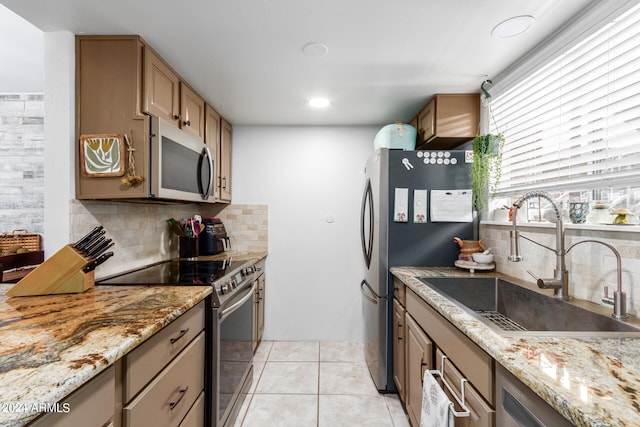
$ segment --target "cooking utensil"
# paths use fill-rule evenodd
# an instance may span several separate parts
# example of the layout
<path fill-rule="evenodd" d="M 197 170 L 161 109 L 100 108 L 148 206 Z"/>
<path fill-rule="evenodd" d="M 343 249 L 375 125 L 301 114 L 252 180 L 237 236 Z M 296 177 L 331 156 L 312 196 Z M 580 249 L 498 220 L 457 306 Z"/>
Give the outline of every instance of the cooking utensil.
<path fill-rule="evenodd" d="M 106 238 L 105 236 L 106 230 L 101 230 L 90 239 L 86 242 L 80 245 L 75 249 L 81 253 L 86 254 L 94 247 Z"/>
<path fill-rule="evenodd" d="M 92 241 L 82 248 L 81 251 L 85 256 L 89 256 L 89 255 L 92 251 L 106 240 L 106 235 L 102 235 Z"/>
<path fill-rule="evenodd" d="M 99 232 L 103 230 L 104 226 L 97 226 L 92 230 L 76 242 L 73 246 L 74 248 L 78 248 L 84 245 L 93 239 Z"/>
<path fill-rule="evenodd" d="M 103 263 L 109 258 L 114 255 L 114 251 L 110 251 L 103 254 L 91 262 L 86 266 L 83 268 L 83 272 L 88 273 L 94 270 L 95 270 L 95 268 Z"/>
<path fill-rule="evenodd" d="M 168 220 L 167 218 L 167 223 L 169 224 L 171 229 L 176 235 L 180 236 L 184 236 L 184 232 L 183 229 L 178 221 L 173 218 L 169 218 Z"/>
<path fill-rule="evenodd" d="M 108 239 L 93 248 L 86 256 L 92 258 L 100 255 L 104 252 L 109 248 L 115 244 L 112 240 L 113 239 Z"/>

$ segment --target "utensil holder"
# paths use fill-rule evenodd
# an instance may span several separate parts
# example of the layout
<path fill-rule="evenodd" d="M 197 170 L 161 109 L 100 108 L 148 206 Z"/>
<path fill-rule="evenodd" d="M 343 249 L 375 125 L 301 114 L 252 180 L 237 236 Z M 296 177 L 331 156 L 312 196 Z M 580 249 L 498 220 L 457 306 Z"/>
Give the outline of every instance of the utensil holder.
<path fill-rule="evenodd" d="M 199 253 L 199 244 L 198 237 L 193 237 L 179 236 L 179 258 L 193 259 L 198 257 Z"/>
<path fill-rule="evenodd" d="M 66 245 L 22 279 L 5 293 L 9 296 L 20 296 L 43 295 L 70 293 L 81 293 L 94 286 L 95 283 L 93 270 L 87 273 L 83 272 L 83 268 L 88 264 L 90 260 L 86 258 L 75 250 L 71 245 Z"/>

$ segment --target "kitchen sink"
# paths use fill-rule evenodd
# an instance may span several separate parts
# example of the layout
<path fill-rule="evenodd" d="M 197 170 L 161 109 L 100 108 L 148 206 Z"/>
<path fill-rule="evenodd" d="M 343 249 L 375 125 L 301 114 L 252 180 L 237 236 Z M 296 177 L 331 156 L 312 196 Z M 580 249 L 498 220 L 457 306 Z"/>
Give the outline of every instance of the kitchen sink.
<path fill-rule="evenodd" d="M 610 314 L 604 314 L 581 307 L 576 304 L 531 290 L 501 278 L 489 277 L 479 277 L 475 278 L 419 278 L 423 283 L 441 294 L 503 336 L 544 335 L 573 336 L 627 336 L 640 337 L 640 325 L 635 325 L 614 319 Z"/>

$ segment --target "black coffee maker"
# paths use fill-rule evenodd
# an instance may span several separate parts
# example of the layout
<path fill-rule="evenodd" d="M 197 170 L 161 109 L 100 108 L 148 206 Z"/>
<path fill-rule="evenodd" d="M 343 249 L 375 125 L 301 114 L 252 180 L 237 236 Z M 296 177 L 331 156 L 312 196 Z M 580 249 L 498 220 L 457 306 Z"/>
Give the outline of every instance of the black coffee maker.
<path fill-rule="evenodd" d="M 203 218 L 203 223 L 205 227 L 201 234 L 199 236 L 199 255 L 212 255 L 220 253 L 224 251 L 230 250 L 230 239 L 227 234 L 225 227 L 220 218 L 216 217 L 210 218 Z"/>

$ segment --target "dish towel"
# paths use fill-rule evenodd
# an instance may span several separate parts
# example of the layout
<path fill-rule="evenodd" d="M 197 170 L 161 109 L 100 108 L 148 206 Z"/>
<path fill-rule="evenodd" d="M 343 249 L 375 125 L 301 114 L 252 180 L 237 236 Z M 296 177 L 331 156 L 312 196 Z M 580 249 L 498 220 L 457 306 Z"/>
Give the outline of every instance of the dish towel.
<path fill-rule="evenodd" d="M 429 370 L 424 373 L 423 383 L 422 402 L 420 427 L 454 427 L 454 414 L 450 409 L 451 403 L 447 396 Z"/>

